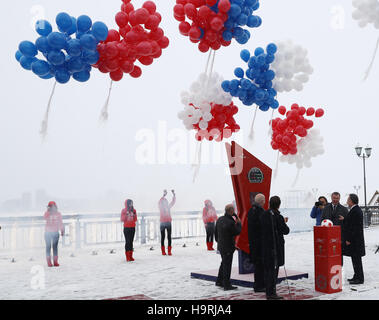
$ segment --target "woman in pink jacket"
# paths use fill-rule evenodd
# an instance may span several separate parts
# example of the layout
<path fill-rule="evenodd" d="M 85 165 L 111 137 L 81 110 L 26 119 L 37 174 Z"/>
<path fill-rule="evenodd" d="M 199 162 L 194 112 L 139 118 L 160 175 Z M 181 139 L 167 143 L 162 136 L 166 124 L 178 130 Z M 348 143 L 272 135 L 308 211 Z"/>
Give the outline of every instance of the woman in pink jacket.
<path fill-rule="evenodd" d="M 54 266 L 59 267 L 58 260 L 58 253 L 59 231 L 60 231 L 62 236 L 64 236 L 64 226 L 62 221 L 62 217 L 60 212 L 58 212 L 56 202 L 52 201 L 48 203 L 48 208 L 44 215 L 44 219 L 46 220 L 45 233 L 46 251 L 46 255 L 47 265 L 50 267 Z M 53 265 L 51 259 L 51 249 L 53 249 Z"/>
<path fill-rule="evenodd" d="M 135 233 L 135 228 L 137 219 L 137 215 L 136 211 L 133 206 L 133 201 L 129 199 L 128 198 L 125 202 L 125 207 L 122 211 L 121 214 L 121 221 L 124 222 L 125 249 L 125 253 L 126 259 L 129 263 L 129 261 L 134 261 L 133 254 L 133 244 Z"/>
<path fill-rule="evenodd" d="M 169 204 L 167 198 L 166 200 L 167 190 L 164 190 L 164 193 L 158 204 L 160 212 L 160 221 L 161 243 L 161 247 L 162 255 L 166 255 L 164 242 L 165 240 L 165 234 L 167 229 L 168 245 L 168 255 L 172 256 L 172 239 L 171 241 L 172 223 L 171 225 L 172 220 L 170 210 L 174 205 L 176 201 L 176 197 L 175 192 L 176 191 L 172 190 L 173 198 L 170 204 Z"/>
<path fill-rule="evenodd" d="M 203 221 L 205 225 L 206 231 L 206 238 L 207 248 L 210 252 L 214 250 L 213 246 L 215 227 L 215 223 L 217 220 L 217 214 L 215 208 L 214 208 L 212 203 L 209 199 L 205 201 L 205 206 L 203 210 Z"/>

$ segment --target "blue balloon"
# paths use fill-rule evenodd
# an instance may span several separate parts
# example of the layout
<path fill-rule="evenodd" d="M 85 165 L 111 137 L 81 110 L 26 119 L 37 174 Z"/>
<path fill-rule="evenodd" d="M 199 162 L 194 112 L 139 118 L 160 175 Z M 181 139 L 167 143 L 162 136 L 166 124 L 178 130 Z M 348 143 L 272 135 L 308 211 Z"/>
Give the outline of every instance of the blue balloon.
<path fill-rule="evenodd" d="M 245 49 L 241 51 L 240 56 L 243 61 L 248 62 L 250 58 L 250 54 L 249 50 Z"/>
<path fill-rule="evenodd" d="M 99 41 L 104 41 L 107 39 L 109 30 L 108 31 L 108 27 L 102 22 L 95 22 L 92 26 L 92 32 L 95 38 Z"/>
<path fill-rule="evenodd" d="M 277 46 L 273 43 L 272 43 L 268 45 L 266 50 L 269 55 L 274 55 L 277 51 Z"/>
<path fill-rule="evenodd" d="M 33 72 L 34 73 L 39 76 L 44 76 L 50 73 L 50 65 L 46 61 L 40 60 L 36 60 L 38 61 L 34 61 L 31 65 L 31 69 Z"/>
<path fill-rule="evenodd" d="M 234 72 L 235 76 L 238 78 L 243 78 L 244 76 L 244 72 L 242 68 L 236 68 Z"/>
<path fill-rule="evenodd" d="M 27 70 L 31 70 L 31 66 L 33 62 L 37 60 L 38 59 L 34 57 L 30 57 L 22 56 L 19 61 L 21 66 L 25 69 Z"/>
<path fill-rule="evenodd" d="M 248 20 L 248 16 L 244 14 L 242 14 L 238 16 L 237 23 L 241 26 L 245 26 L 247 24 Z"/>
<path fill-rule="evenodd" d="M 236 4 L 232 4 L 230 9 L 228 13 L 232 18 L 235 18 L 239 16 L 240 15 L 242 11 L 240 6 Z"/>
<path fill-rule="evenodd" d="M 230 92 L 230 82 L 226 80 L 227 81 L 223 81 L 221 85 L 222 89 L 226 92 Z"/>
<path fill-rule="evenodd" d="M 92 25 L 92 21 L 91 18 L 85 15 L 83 15 L 77 18 L 77 31 L 83 33 L 84 33 L 91 29 Z"/>
<path fill-rule="evenodd" d="M 223 39 L 226 41 L 231 41 L 233 38 L 233 33 L 231 31 L 225 30 L 223 33 Z"/>
<path fill-rule="evenodd" d="M 95 64 L 99 61 L 100 57 L 100 53 L 99 55 L 98 51 L 84 51 L 83 54 L 83 59 L 87 64 L 91 65 Z"/>
<path fill-rule="evenodd" d="M 72 39 L 67 42 L 67 53 L 71 56 L 72 56 L 76 57 L 81 55 L 82 54 L 81 41 L 78 39 Z"/>
<path fill-rule="evenodd" d="M 84 71 L 74 73 L 73 76 L 74 79 L 80 82 L 85 82 L 89 80 L 90 78 L 90 72 L 89 72 L 85 70 L 82 70 Z"/>
<path fill-rule="evenodd" d="M 85 49 L 88 50 L 96 50 L 97 44 L 98 43 L 96 39 L 93 35 L 89 34 L 84 34 L 80 39 L 81 46 Z"/>
<path fill-rule="evenodd" d="M 46 20 L 38 20 L 36 23 L 35 28 L 38 34 L 45 37 L 49 35 L 52 31 L 52 27 L 50 23 Z"/>
<path fill-rule="evenodd" d="M 71 19 L 72 23 L 70 28 L 66 33 L 69 35 L 71 35 L 77 32 L 77 21 L 75 17 L 71 17 Z"/>
<path fill-rule="evenodd" d="M 66 13 L 62 12 L 63 13 L 59 13 L 56 17 L 56 23 L 60 32 L 66 32 L 70 30 L 72 26 L 72 21 L 71 16 Z"/>
<path fill-rule="evenodd" d="M 55 74 L 55 78 L 57 82 L 63 84 L 67 83 L 70 79 L 71 75 L 70 74 L 67 70 L 63 69 L 58 69 Z"/>
<path fill-rule="evenodd" d="M 42 79 L 43 79 L 47 80 L 50 79 L 54 77 L 54 75 L 50 73 L 47 74 L 43 76 L 38 76 Z"/>
<path fill-rule="evenodd" d="M 15 53 L 15 57 L 18 62 L 20 62 L 20 60 L 23 55 L 19 50 Z"/>
<path fill-rule="evenodd" d="M 47 38 L 48 39 L 48 43 L 51 48 L 60 50 L 65 48 L 67 44 L 66 37 L 63 33 L 57 32 L 53 32 L 49 34 Z"/>
<path fill-rule="evenodd" d="M 72 57 L 74 58 L 70 58 L 67 62 L 67 69 L 70 73 L 74 73 L 79 72 L 83 70 L 85 65 L 81 58 L 77 57 Z"/>
<path fill-rule="evenodd" d="M 56 66 L 61 65 L 65 62 L 65 54 L 61 51 L 52 50 L 48 53 L 48 57 L 47 58 L 50 63 Z"/>
<path fill-rule="evenodd" d="M 38 38 L 35 43 L 38 50 L 39 51 L 43 53 L 45 53 L 51 50 L 51 47 L 49 46 L 47 37 L 43 36 L 42 36 Z"/>
<path fill-rule="evenodd" d="M 37 46 L 36 48 L 35 44 L 29 41 L 22 41 L 19 45 L 19 50 L 24 56 L 29 57 L 35 57 L 38 53 Z"/>

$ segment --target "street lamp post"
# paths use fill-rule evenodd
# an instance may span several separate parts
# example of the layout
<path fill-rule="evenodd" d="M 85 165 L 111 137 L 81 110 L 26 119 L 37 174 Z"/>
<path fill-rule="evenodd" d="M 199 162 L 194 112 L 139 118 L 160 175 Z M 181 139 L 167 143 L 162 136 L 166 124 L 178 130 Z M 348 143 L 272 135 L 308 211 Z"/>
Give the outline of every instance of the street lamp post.
<path fill-rule="evenodd" d="M 365 223 L 367 226 L 371 223 L 367 222 L 368 216 L 367 197 L 366 177 L 366 159 L 367 159 L 371 156 L 372 148 L 368 147 L 364 148 L 358 145 L 355 149 L 357 156 L 363 160 L 363 164 L 364 184 L 364 191 L 365 211 Z"/>

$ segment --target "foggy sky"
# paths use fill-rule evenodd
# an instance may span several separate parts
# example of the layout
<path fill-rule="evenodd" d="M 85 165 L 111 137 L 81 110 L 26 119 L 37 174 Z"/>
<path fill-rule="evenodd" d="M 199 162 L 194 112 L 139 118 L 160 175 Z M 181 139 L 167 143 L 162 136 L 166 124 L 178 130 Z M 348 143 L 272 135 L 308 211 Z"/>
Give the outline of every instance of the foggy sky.
<path fill-rule="evenodd" d="M 95 21 L 103 21 L 111 28 L 115 28 L 114 16 L 119 10 L 122 0 L 102 1 L 86 0 L 46 1 L 21 0 L 5 2 L 0 14 L 1 45 L 0 56 L 1 87 L 0 95 L 0 201 L 21 196 L 22 192 L 44 188 L 47 192 L 60 198 L 93 198 L 104 194 L 109 190 L 115 190 L 127 198 L 133 198 L 138 210 L 155 210 L 163 189 L 176 189 L 178 197 L 176 210 L 200 209 L 205 199 L 210 198 L 220 208 L 233 199 L 232 180 L 226 175 L 223 164 L 202 166 L 197 180 L 192 184 L 191 164 L 137 164 L 135 158 L 136 150 L 142 143 L 136 139 L 136 133 L 146 130 L 158 137 L 159 121 L 166 121 L 167 131 L 184 128 L 176 114 L 183 108 L 179 94 L 187 89 L 205 67 L 207 55 L 199 52 L 196 46 L 178 33 L 178 23 L 172 16 L 173 1 L 157 0 L 156 4 L 163 17 L 162 26 L 171 41 L 170 46 L 154 64 L 143 68 L 143 76 L 137 80 L 127 76 L 120 82 L 114 84 L 110 104 L 110 117 L 107 125 L 99 126 L 98 119 L 108 91 L 110 77 L 93 69 L 90 81 L 83 84 L 73 81 L 57 87 L 53 101 L 47 140 L 43 144 L 38 133 L 54 80 L 41 80 L 31 72 L 23 70 L 13 57 L 21 40 L 35 40 L 38 36 L 31 26 L 40 8 L 44 9 L 46 18 L 55 26 L 55 14 L 64 11 L 75 17 L 85 13 Z M 313 160 L 313 168 L 302 170 L 296 189 L 307 190 L 318 187 L 320 195 L 339 190 L 342 195 L 354 191 L 353 185 L 362 185 L 360 194 L 363 202 L 363 175 L 362 162 L 355 154 L 354 148 L 357 143 L 373 146 L 373 154 L 367 163 L 367 184 L 369 197 L 379 186 L 378 155 L 379 149 L 378 105 L 379 61 L 375 63 L 369 79 L 362 83 L 363 76 L 372 56 L 379 32 L 371 26 L 361 29 L 351 17 L 352 5 L 350 0 L 323 1 L 309 0 L 263 0 L 258 13 L 263 19 L 262 27 L 252 30 L 252 38 L 245 47 L 251 50 L 269 43 L 289 39 L 308 49 L 309 59 L 315 71 L 302 92 L 278 93 L 279 104 L 288 106 L 295 102 L 308 107 L 323 107 L 326 112 L 325 118 L 314 120 L 325 140 L 326 154 Z M 240 109 L 236 119 L 243 129 L 244 147 L 272 167 L 276 166 L 276 153 L 271 148 L 267 131 L 271 113 L 259 112 L 255 125 L 255 142 L 250 144 L 247 139 L 254 110 L 235 100 Z M 215 71 L 232 80 L 234 67 L 243 66 L 239 56 L 242 46 L 235 41 L 230 47 L 220 49 L 216 54 Z M 278 175 L 273 184 L 271 193 L 280 195 L 290 189 L 297 172 L 296 166 L 280 163 Z M 144 1 L 134 0 L 135 7 L 139 7 Z M 123 200 L 113 207 L 123 206 Z"/>

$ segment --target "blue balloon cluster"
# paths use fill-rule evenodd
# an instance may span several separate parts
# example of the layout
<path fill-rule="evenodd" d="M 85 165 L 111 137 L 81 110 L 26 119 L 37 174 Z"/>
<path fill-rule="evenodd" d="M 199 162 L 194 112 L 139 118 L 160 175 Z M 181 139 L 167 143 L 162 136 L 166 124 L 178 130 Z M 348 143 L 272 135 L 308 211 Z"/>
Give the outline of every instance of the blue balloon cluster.
<path fill-rule="evenodd" d="M 248 64 L 248 68 L 246 72 L 241 68 L 236 68 L 234 72 L 235 75 L 238 79 L 223 82 L 222 87 L 224 91 L 229 93 L 234 97 L 238 97 L 244 105 L 249 106 L 256 104 L 263 111 L 267 111 L 271 108 L 276 109 L 280 106 L 276 99 L 277 93 L 273 86 L 273 81 L 275 78 L 275 72 L 269 68 L 274 61 L 277 50 L 277 46 L 274 44 L 268 44 L 266 51 L 262 48 L 257 48 L 252 56 L 249 50 L 242 50 L 240 55 L 242 60 Z"/>
<path fill-rule="evenodd" d="M 230 41 L 234 38 L 240 44 L 246 44 L 249 40 L 251 36 L 250 31 L 241 27 L 246 26 L 250 28 L 258 28 L 262 24 L 262 20 L 259 16 L 253 15 L 254 11 L 258 10 L 260 6 L 259 0 L 229 0 L 231 4 L 231 7 L 228 13 L 228 20 L 224 23 L 225 30 L 223 33 L 223 37 L 225 41 Z M 211 7 L 212 11 L 218 12 L 218 6 L 219 0 L 218 0 L 215 6 Z"/>
<path fill-rule="evenodd" d="M 56 18 L 56 22 L 59 32 L 54 32 L 51 24 L 45 20 L 39 20 L 36 24 L 36 31 L 40 36 L 34 43 L 29 41 L 22 41 L 15 55 L 16 59 L 24 69 L 30 70 L 42 79 L 48 79 L 55 78 L 58 83 L 65 84 L 72 78 L 80 82 L 85 82 L 90 79 L 91 65 L 96 64 L 100 56 L 97 50 L 97 46 L 100 41 L 105 41 L 108 36 L 108 27 L 102 22 L 98 22 L 92 23 L 91 18 L 85 15 L 75 18 L 66 13 L 59 13 Z M 38 52 L 42 53 L 46 60 L 37 58 Z"/>

